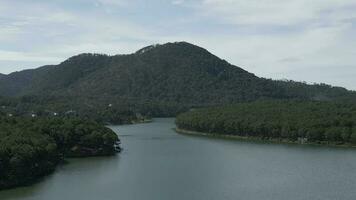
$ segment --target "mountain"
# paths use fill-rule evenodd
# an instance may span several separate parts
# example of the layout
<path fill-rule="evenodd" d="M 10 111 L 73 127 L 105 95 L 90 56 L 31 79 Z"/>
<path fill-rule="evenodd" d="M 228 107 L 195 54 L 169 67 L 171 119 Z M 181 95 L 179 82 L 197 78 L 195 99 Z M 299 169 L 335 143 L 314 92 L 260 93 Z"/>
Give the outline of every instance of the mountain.
<path fill-rule="evenodd" d="M 324 84 L 312 85 L 291 81 L 277 81 L 258 77 L 213 55 L 203 48 L 184 42 L 178 42 L 159 45 L 154 45 L 143 48 L 132 54 L 111 56 L 98 54 L 82 54 L 72 57 L 58 65 L 45 66 L 35 69 L 12 73 L 0 79 L 0 95 L 11 97 L 33 96 L 45 99 L 53 97 L 67 101 L 71 104 L 78 103 L 92 105 L 122 101 L 142 104 L 149 103 L 184 105 L 188 107 L 195 106 L 216 105 L 229 103 L 250 101 L 262 99 L 295 99 L 318 100 L 356 100 L 356 93 L 340 87 L 334 87 Z"/>

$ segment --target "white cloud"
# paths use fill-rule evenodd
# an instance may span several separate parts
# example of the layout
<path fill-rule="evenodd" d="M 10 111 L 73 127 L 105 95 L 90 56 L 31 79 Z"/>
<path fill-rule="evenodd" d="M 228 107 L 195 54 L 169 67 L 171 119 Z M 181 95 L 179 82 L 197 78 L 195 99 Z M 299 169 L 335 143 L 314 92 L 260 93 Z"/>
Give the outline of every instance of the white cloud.
<path fill-rule="evenodd" d="M 180 5 L 184 3 L 186 1 L 182 0 L 174 0 L 170 2 L 174 5 Z"/>
<path fill-rule="evenodd" d="M 16 39 L 16 35 L 19 31 L 19 28 L 15 26 L 1 26 L 0 29 L 0 42 L 2 41 L 6 41 Z"/>
<path fill-rule="evenodd" d="M 0 61 L 15 61 L 34 62 L 47 62 L 51 63 L 60 61 L 62 59 L 59 57 L 54 57 L 44 56 L 41 54 L 32 53 L 15 51 L 6 51 L 0 50 Z"/>
<path fill-rule="evenodd" d="M 124 0 L 96 0 L 98 6 L 99 5 L 114 6 L 124 6 L 128 4 L 128 1 Z"/>
<path fill-rule="evenodd" d="M 18 12 L 22 15 L 16 15 L 12 18 L 6 20 L 6 26 L 0 26 L 0 39 L 8 40 L 15 44 L 18 44 L 18 40 L 32 43 L 31 50 L 37 53 L 42 53 L 46 55 L 71 56 L 71 54 L 96 51 L 96 52 L 111 53 L 120 49 L 120 45 L 126 43 L 123 40 L 129 39 L 139 41 L 145 41 L 150 40 L 150 31 L 143 28 L 129 21 L 109 16 L 99 10 L 95 13 L 89 12 L 82 12 L 78 13 L 67 10 L 52 7 L 46 4 L 36 5 L 29 4 L 20 6 L 15 10 L 8 9 L 6 13 L 0 13 L 0 20 L 8 15 L 12 12 Z M 119 4 L 119 1 L 100 0 L 106 3 Z M 8 56 L 14 54 L 4 54 L 2 57 Z M 25 57 L 19 56 L 19 61 Z M 44 10 L 41 12 L 35 12 L 33 11 Z M 33 40 L 39 40 L 36 42 Z"/>
<path fill-rule="evenodd" d="M 195 6 L 200 9 L 203 14 L 208 15 L 222 19 L 227 23 L 247 25 L 261 25 L 265 24 L 270 25 L 289 25 L 308 22 L 310 20 L 320 20 L 321 17 L 325 17 L 323 14 L 330 12 L 338 16 L 339 21 L 346 18 L 355 17 L 355 13 L 351 16 L 333 12 L 335 10 L 340 9 L 344 9 L 348 7 L 356 6 L 356 2 L 351 0 L 312 0 L 314 1 L 306 0 L 266 0 L 262 1 L 258 0 L 241 0 L 237 1 L 233 0 L 203 0 L 202 3 L 196 4 Z"/>

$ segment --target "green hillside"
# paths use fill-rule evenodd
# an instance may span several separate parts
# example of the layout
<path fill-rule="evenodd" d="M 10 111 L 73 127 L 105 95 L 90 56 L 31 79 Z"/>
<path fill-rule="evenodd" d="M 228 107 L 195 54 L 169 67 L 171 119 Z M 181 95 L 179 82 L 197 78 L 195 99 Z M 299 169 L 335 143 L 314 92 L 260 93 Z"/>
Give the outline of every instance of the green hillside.
<path fill-rule="evenodd" d="M 150 114 L 158 116 L 169 116 L 191 107 L 217 105 L 266 99 L 295 99 L 328 101 L 335 100 L 341 100 L 352 101 L 356 99 L 356 93 L 340 87 L 334 87 L 322 84 L 314 85 L 308 85 L 303 83 L 290 81 L 276 81 L 258 77 L 213 55 L 203 48 L 184 42 L 179 42 L 148 46 L 132 54 L 111 56 L 96 54 L 82 54 L 72 57 L 58 65 L 45 66 L 40 68 L 13 73 L 0 79 L 0 95 L 8 97 L 13 97 L 26 105 L 33 104 L 40 105 L 42 109 L 46 108 L 57 109 L 62 108 L 80 110 L 92 110 L 96 108 L 102 108 L 110 104 L 116 105 L 120 110 L 124 108 L 137 113 Z"/>
<path fill-rule="evenodd" d="M 244 103 L 220 107 L 198 109 L 179 115 L 176 120 L 177 127 L 183 130 L 194 131 L 219 135 L 224 135 L 235 136 L 243 138 L 256 138 L 266 140 L 294 142 L 321 143 L 356 146 L 356 108 L 355 104 L 351 104 L 328 102 L 296 101 L 268 101 L 262 102 Z"/>

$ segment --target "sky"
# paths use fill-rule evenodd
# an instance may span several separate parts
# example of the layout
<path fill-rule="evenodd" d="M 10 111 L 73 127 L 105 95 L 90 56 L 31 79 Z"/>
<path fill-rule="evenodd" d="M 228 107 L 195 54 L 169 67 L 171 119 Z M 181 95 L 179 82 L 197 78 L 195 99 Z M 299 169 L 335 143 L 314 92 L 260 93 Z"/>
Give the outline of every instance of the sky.
<path fill-rule="evenodd" d="M 324 83 L 356 90 L 356 0 L 192 0 L 49 0 L 0 0 L 0 72 L 5 74 L 49 64 L 57 64 L 74 55 L 82 53 L 103 53 L 111 55 L 132 53 L 145 46 L 177 41 L 186 41 L 205 48 L 212 53 L 227 61 L 261 77 L 276 79 L 288 79 L 310 83 Z"/>

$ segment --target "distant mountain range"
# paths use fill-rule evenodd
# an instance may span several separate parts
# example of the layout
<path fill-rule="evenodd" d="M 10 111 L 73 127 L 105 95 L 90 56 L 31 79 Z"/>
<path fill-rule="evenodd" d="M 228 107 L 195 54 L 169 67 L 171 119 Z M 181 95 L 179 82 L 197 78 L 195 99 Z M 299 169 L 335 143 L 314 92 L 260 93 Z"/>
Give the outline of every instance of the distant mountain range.
<path fill-rule="evenodd" d="M 98 54 L 82 54 L 72 57 L 57 65 L 49 65 L 34 69 L 15 72 L 8 75 L 0 75 L 0 95 L 7 97 L 33 96 L 41 98 L 57 97 L 65 99 L 90 101 L 94 104 L 99 102 L 105 104 L 117 101 L 171 103 L 193 106 L 216 105 L 230 103 L 252 101 L 262 99 L 296 99 L 329 101 L 334 100 L 356 100 L 356 93 L 340 87 L 333 87 L 325 84 L 309 85 L 304 83 L 291 81 L 277 81 L 258 77 L 213 55 L 203 48 L 184 42 L 178 42 L 148 46 L 132 54 L 111 56 Z"/>

